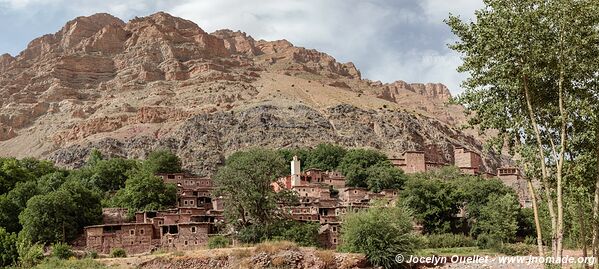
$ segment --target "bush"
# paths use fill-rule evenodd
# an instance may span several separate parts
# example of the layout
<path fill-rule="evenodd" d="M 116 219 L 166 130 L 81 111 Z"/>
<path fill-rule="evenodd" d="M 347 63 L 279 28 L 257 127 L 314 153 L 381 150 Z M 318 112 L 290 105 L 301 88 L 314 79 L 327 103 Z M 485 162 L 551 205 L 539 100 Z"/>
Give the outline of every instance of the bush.
<path fill-rule="evenodd" d="M 218 235 L 220 236 L 216 236 L 209 238 L 207 245 L 209 249 L 221 248 L 225 248 L 229 246 L 231 244 L 231 240 L 229 238 L 222 236 Z"/>
<path fill-rule="evenodd" d="M 476 246 L 476 241 L 470 237 L 460 234 L 454 234 L 447 233 L 443 234 L 433 234 L 427 235 L 422 237 L 423 242 L 421 242 L 422 246 L 429 248 L 446 248 L 467 247 L 471 247 Z"/>
<path fill-rule="evenodd" d="M 97 252 L 95 251 L 91 251 L 87 253 L 86 253 L 85 257 L 91 259 L 97 259 L 99 256 Z"/>
<path fill-rule="evenodd" d="M 493 237 L 485 233 L 484 234 L 480 234 L 477 238 L 476 242 L 476 246 L 482 249 L 497 249 L 500 247 L 501 243 L 493 238 Z"/>
<path fill-rule="evenodd" d="M 380 202 L 376 202 L 368 209 L 362 210 L 355 213 L 349 213 L 344 217 L 341 229 L 341 244 L 339 249 L 346 252 L 361 253 L 365 254 L 368 260 L 371 264 L 385 268 L 394 268 L 398 266 L 395 260 L 396 255 L 401 254 L 406 257 L 414 253 L 418 241 L 412 230 L 412 219 L 408 209 L 401 205 L 397 207 L 383 207 Z"/>
<path fill-rule="evenodd" d="M 19 256 L 22 267 L 32 267 L 36 265 L 41 262 L 44 258 L 44 253 L 43 246 L 38 244 L 35 244 L 31 246 L 24 246 L 19 249 Z"/>
<path fill-rule="evenodd" d="M 0 268 L 14 264 L 18 260 L 17 241 L 17 235 L 14 233 L 7 233 L 4 229 L 0 227 Z"/>
<path fill-rule="evenodd" d="M 110 257 L 117 258 L 122 258 L 127 257 L 126 251 L 124 249 L 120 248 L 116 248 L 111 251 Z"/>
<path fill-rule="evenodd" d="M 56 258 L 65 260 L 73 256 L 73 253 L 71 248 L 68 244 L 64 243 L 57 243 L 52 245 L 52 256 Z"/>

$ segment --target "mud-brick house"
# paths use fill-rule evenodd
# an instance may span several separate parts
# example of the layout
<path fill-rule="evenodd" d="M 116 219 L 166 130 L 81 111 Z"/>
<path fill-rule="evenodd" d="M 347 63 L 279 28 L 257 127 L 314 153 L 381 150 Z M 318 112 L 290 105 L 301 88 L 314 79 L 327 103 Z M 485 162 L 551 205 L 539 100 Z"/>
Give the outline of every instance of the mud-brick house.
<path fill-rule="evenodd" d="M 162 248 L 180 250 L 188 250 L 207 245 L 209 235 L 216 232 L 213 222 L 206 221 L 202 222 L 198 221 L 193 221 L 191 222 L 186 222 L 161 225 L 160 230 L 160 242 Z"/>
<path fill-rule="evenodd" d="M 159 237 L 155 237 L 153 232 L 154 228 L 152 223 L 124 223 L 120 224 L 112 224 L 89 226 L 85 228 L 86 238 L 86 248 L 101 253 L 110 253 L 111 250 L 115 248 L 122 248 L 128 253 L 139 253 L 148 252 L 159 246 Z"/>
<path fill-rule="evenodd" d="M 203 246 L 207 243 L 209 235 L 216 233 L 216 225 L 223 221 L 223 198 L 212 196 L 213 185 L 211 180 L 182 173 L 158 175 L 166 182 L 177 185 L 177 207 L 172 209 L 157 211 L 136 212 L 133 222 L 127 223 L 126 210 L 111 208 L 103 211 L 104 225 L 90 226 L 85 228 L 87 249 L 96 251 L 100 253 L 108 253 L 115 248 L 123 248 L 128 253 L 132 254 L 148 252 L 157 248 L 186 249 Z"/>
<path fill-rule="evenodd" d="M 319 231 L 319 241 L 324 247 L 335 248 L 339 243 L 339 230 L 341 226 L 342 216 L 348 212 L 355 211 L 370 207 L 370 202 L 374 199 L 385 199 L 389 201 L 395 200 L 398 194 L 398 190 L 385 190 L 379 193 L 373 193 L 364 188 L 345 187 L 345 178 L 339 172 L 324 171 L 317 169 L 309 169 L 302 172 L 300 160 L 295 156 L 291 163 L 291 175 L 281 178 L 276 182 L 272 184 L 273 189 L 277 192 L 284 190 L 290 190 L 295 192 L 300 200 L 299 204 L 292 206 L 286 206 L 283 211 L 288 213 L 289 218 L 300 221 L 307 222 L 316 222 L 320 223 L 321 227 Z"/>

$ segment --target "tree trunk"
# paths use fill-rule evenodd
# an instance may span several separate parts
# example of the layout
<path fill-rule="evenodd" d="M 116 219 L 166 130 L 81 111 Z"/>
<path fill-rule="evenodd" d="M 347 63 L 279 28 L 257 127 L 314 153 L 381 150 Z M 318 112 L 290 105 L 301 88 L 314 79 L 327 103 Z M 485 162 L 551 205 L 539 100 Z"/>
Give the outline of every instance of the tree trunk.
<path fill-rule="evenodd" d="M 542 142 L 539 128 L 536 122 L 535 116 L 533 110 L 531 99 L 528 87 L 528 80 L 526 76 L 523 76 L 523 82 L 526 102 L 527 104 L 528 112 L 532 127 L 533 128 L 538 149 L 538 154 L 541 168 L 542 176 L 542 183 L 548 205 L 548 209 L 551 221 L 552 241 L 552 248 L 553 256 L 557 258 L 557 218 L 555 212 L 553 197 L 552 198 L 550 187 L 548 180 L 548 173 L 545 161 L 545 156 Z"/>
<path fill-rule="evenodd" d="M 591 227 L 592 225 L 592 251 L 596 261 L 599 261 L 599 222 L 598 224 L 599 216 L 599 126 L 595 126 L 595 140 L 597 140 L 595 149 L 596 151 L 596 167 L 598 171 L 596 175 L 596 180 L 595 184 L 594 197 L 592 209 L 593 213 Z M 595 264 L 595 268 L 599 268 L 599 265 Z M 599 125 L 599 123 L 596 124 Z"/>
<path fill-rule="evenodd" d="M 535 228 L 536 228 L 537 240 L 538 253 L 539 257 L 543 257 L 544 255 L 542 236 L 542 230 L 540 224 L 536 195 L 531 179 L 527 179 L 529 192 L 531 196 L 534 216 Z"/>

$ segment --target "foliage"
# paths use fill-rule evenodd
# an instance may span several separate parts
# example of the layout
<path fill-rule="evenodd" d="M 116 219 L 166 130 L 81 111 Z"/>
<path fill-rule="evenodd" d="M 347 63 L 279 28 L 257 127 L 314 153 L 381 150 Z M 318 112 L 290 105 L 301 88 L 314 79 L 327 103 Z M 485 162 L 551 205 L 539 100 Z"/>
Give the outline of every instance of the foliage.
<path fill-rule="evenodd" d="M 221 248 L 225 248 L 231 245 L 231 240 L 228 238 L 224 236 L 218 235 L 219 236 L 214 236 L 209 238 L 207 245 L 208 248 L 210 249 Z"/>
<path fill-rule="evenodd" d="M 137 211 L 154 210 L 159 210 L 170 206 L 174 206 L 176 202 L 176 185 L 164 183 L 162 179 L 144 170 L 136 172 L 127 179 L 125 184 L 125 188 L 118 191 L 112 202 L 116 206 L 128 208 L 129 212 L 133 213 Z"/>
<path fill-rule="evenodd" d="M 25 242 L 18 242 L 19 259 L 21 266 L 27 268 L 32 267 L 38 264 L 44 260 L 44 252 L 43 245 L 39 244 L 35 244 L 31 245 Z M 18 241 L 21 241 L 20 237 Z"/>
<path fill-rule="evenodd" d="M 395 256 L 400 253 L 406 257 L 414 253 L 416 248 L 417 238 L 412 232 L 412 220 L 408 209 L 401 204 L 396 207 L 384 207 L 376 203 L 373 207 L 353 213 L 349 213 L 344 217 L 341 229 L 341 243 L 340 250 L 349 252 L 364 253 L 370 262 L 376 266 L 381 266 L 385 268 L 394 268 L 400 265 L 395 262 Z"/>
<path fill-rule="evenodd" d="M 14 264 L 18 259 L 17 240 L 17 236 L 15 233 L 11 233 L 5 232 L 7 231 L 0 227 L 0 268 Z"/>
<path fill-rule="evenodd" d="M 162 173 L 177 173 L 182 172 L 181 160 L 177 156 L 171 152 L 166 150 L 159 150 L 151 152 L 143 163 L 142 169 L 151 174 Z"/>
<path fill-rule="evenodd" d="M 404 200 L 407 206 L 412 209 L 415 219 L 422 224 L 425 233 L 440 233 L 451 232 L 455 214 L 459 213 L 459 208 L 460 204 L 456 201 L 453 186 L 449 183 L 445 181 L 433 179 L 424 179 L 417 176 L 412 176 L 407 182 L 404 190 L 400 192 L 400 200 Z"/>
<path fill-rule="evenodd" d="M 226 217 L 231 223 L 242 226 L 247 226 L 253 223 L 261 225 L 269 224 L 279 218 L 277 212 L 277 204 L 289 199 L 288 193 L 275 193 L 270 185 L 279 177 L 287 173 L 286 164 L 282 157 L 276 152 L 271 150 L 255 148 L 250 150 L 237 152 L 231 155 L 226 161 L 225 166 L 220 168 L 214 178 L 214 182 L 216 186 L 215 194 L 225 197 L 225 205 Z"/>
<path fill-rule="evenodd" d="M 383 190 L 388 189 L 398 189 L 402 188 L 406 180 L 406 177 L 402 170 L 395 167 L 388 162 L 380 162 L 376 164 L 367 168 L 366 172 L 367 176 L 366 182 L 369 190 L 377 193 Z"/>
<path fill-rule="evenodd" d="M 66 191 L 57 191 L 42 195 L 35 196 L 28 201 L 27 207 L 18 217 L 23 228 L 21 232 L 25 239 L 32 243 L 39 242 L 43 243 L 64 242 L 75 238 L 78 231 L 77 217 L 78 218 L 77 206 L 74 201 Z"/>
<path fill-rule="evenodd" d="M 103 191 L 115 191 L 125 187 L 125 183 L 128 177 L 130 172 L 137 168 L 138 162 L 133 160 L 128 160 L 120 158 L 112 158 L 107 160 L 100 160 L 93 162 L 93 165 L 88 165 L 87 169 L 90 169 L 91 176 L 87 179 L 89 183 Z"/>
<path fill-rule="evenodd" d="M 327 171 L 331 171 L 336 170 L 347 151 L 344 147 L 334 144 L 325 143 L 317 145 L 314 149 L 309 151 L 306 161 L 305 167 L 310 168 L 316 168 L 321 169 Z"/>
<path fill-rule="evenodd" d="M 120 248 L 113 248 L 110 254 L 110 257 L 115 258 L 122 258 L 127 257 L 126 251 L 124 249 Z"/>
<path fill-rule="evenodd" d="M 284 240 L 293 242 L 301 246 L 307 247 L 310 246 L 318 246 L 318 232 L 321 224 L 315 223 L 306 223 L 293 221 L 289 221 L 285 227 L 280 234 L 282 234 L 278 237 Z"/>
<path fill-rule="evenodd" d="M 353 187 L 369 187 L 367 182 L 369 175 L 367 169 L 380 163 L 386 163 L 390 164 L 386 156 L 382 153 L 375 150 L 365 149 L 350 149 L 345 155 L 341 161 L 339 168 L 346 178 L 346 185 Z"/>
<path fill-rule="evenodd" d="M 493 194 L 489 199 L 489 201 L 481 210 L 480 215 L 473 229 L 473 234 L 487 234 L 494 242 L 503 243 L 507 243 L 514 240 L 518 228 L 517 223 L 517 218 L 519 211 L 519 206 L 514 196 L 510 194 L 500 195 Z"/>
<path fill-rule="evenodd" d="M 52 245 L 52 256 L 58 259 L 68 259 L 74 255 L 70 245 L 69 245 L 65 243 L 56 243 Z"/>

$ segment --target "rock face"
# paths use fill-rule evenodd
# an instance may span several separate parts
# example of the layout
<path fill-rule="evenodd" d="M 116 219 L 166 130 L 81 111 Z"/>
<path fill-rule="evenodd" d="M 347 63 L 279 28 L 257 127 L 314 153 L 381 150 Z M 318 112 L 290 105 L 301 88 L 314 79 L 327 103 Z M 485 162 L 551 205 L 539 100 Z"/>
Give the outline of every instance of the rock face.
<path fill-rule="evenodd" d="M 353 147 L 374 147 L 396 156 L 407 150 L 438 148 L 442 156 L 450 161 L 454 144 L 482 152 L 481 144 L 475 137 L 454 128 L 464 122 L 460 107 L 444 104 L 450 96 L 448 89 L 440 84 L 409 84 L 402 81 L 386 84 L 362 79 L 359 70 L 351 63 L 339 63 L 331 56 L 312 49 L 297 47 L 285 40 L 272 41 L 256 40 L 243 32 L 226 30 L 207 33 L 193 22 L 160 12 L 146 17 L 136 18 L 126 23 L 108 14 L 79 17 L 69 22 L 58 33 L 45 35 L 30 42 L 26 49 L 15 57 L 5 54 L 0 57 L 0 155 L 50 158 L 64 166 L 80 166 L 91 148 L 98 148 L 107 154 L 130 157 L 144 157 L 149 151 L 159 148 L 170 148 L 183 157 L 186 168 L 209 176 L 229 153 L 252 146 L 285 147 L 314 145 L 321 142 L 334 142 Z M 484 154 L 487 166 L 496 166 L 500 161 L 492 155 Z"/>

